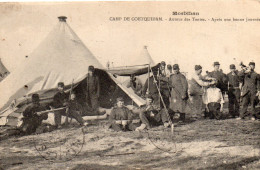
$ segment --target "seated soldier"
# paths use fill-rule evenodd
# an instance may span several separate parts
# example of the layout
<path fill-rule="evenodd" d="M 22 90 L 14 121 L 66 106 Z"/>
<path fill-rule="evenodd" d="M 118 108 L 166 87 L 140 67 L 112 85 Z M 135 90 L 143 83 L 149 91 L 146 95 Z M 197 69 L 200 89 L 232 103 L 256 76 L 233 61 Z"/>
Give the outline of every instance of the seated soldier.
<path fill-rule="evenodd" d="M 36 130 L 42 123 L 42 121 L 47 119 L 48 117 L 48 113 L 46 113 L 46 112 L 42 114 L 36 112 L 40 112 L 48 109 L 40 105 L 39 101 L 39 95 L 37 94 L 33 94 L 32 97 L 32 104 L 27 107 L 23 113 L 23 122 L 20 128 L 22 132 L 23 132 L 28 135 L 33 133 L 37 131 Z"/>
<path fill-rule="evenodd" d="M 77 122 L 81 124 L 79 125 L 85 125 L 85 127 L 88 123 L 83 120 L 82 116 L 81 116 L 83 111 L 83 107 L 77 102 L 76 97 L 76 95 L 73 91 L 70 96 L 70 99 L 68 103 L 68 107 L 66 111 L 66 115 L 67 113 L 68 115 L 66 118 L 66 123 L 68 123 L 67 117 L 71 117 L 75 119 L 76 119 Z"/>
<path fill-rule="evenodd" d="M 118 131 L 126 131 L 128 130 L 133 131 L 135 130 L 137 126 L 132 122 L 133 118 L 133 114 L 128 108 L 124 106 L 124 101 L 122 97 L 118 97 L 117 100 L 116 106 L 112 109 L 111 114 L 110 112 L 109 120 L 111 124 L 110 126 L 113 130 Z"/>
<path fill-rule="evenodd" d="M 153 126 L 157 126 L 163 124 L 164 124 L 165 127 L 168 127 L 170 124 L 170 118 L 167 113 L 165 109 L 160 110 L 160 108 L 154 105 L 153 104 L 153 98 L 151 95 L 147 95 L 146 98 L 146 105 L 140 108 L 140 110 L 139 115 L 142 123 L 140 127 L 136 128 L 137 131 L 145 129 L 145 128 L 150 129 L 152 125 Z"/>
<path fill-rule="evenodd" d="M 206 107 L 208 114 L 209 118 L 212 119 L 220 119 L 222 115 L 221 114 L 222 110 L 223 112 L 223 107 L 224 101 L 222 93 L 220 89 L 216 87 L 217 81 L 213 81 L 216 83 L 210 85 L 208 89 L 206 90 L 205 101 Z"/>

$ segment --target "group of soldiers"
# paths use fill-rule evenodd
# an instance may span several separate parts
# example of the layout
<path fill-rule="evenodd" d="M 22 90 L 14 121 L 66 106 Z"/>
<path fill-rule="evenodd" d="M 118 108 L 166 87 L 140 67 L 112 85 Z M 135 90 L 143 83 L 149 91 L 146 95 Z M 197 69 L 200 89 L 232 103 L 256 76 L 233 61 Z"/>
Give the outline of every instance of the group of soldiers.
<path fill-rule="evenodd" d="M 135 76 L 131 76 L 130 82 L 127 86 L 135 91 L 139 95 L 145 98 L 146 102 L 144 106 L 131 110 L 124 106 L 124 99 L 118 95 L 116 102 L 109 116 L 110 127 L 116 131 L 127 130 L 134 130 L 138 131 L 162 124 L 166 127 L 170 126 L 173 122 L 173 117 L 178 113 L 179 117 L 179 121 L 185 121 L 185 116 L 189 111 L 193 112 L 196 118 L 202 116 L 212 118 L 220 119 L 223 110 L 224 98 L 224 94 L 227 93 L 229 101 L 229 113 L 233 118 L 244 119 L 246 115 L 249 104 L 251 108 L 250 115 L 253 120 L 259 118 L 255 108 L 260 92 L 259 75 L 254 71 L 255 67 L 255 62 L 250 62 L 248 67 L 242 65 L 241 71 L 237 71 L 234 64 L 230 64 L 230 73 L 225 74 L 221 71 L 219 62 L 214 62 L 214 71 L 208 72 L 206 76 L 201 76 L 202 68 L 199 64 L 194 67 L 195 73 L 189 82 L 187 80 L 184 74 L 180 72 L 179 64 L 169 65 L 166 66 L 166 62 L 161 62 L 159 69 L 152 69 L 151 75 L 146 81 L 143 87 Z M 76 94 L 72 90 L 65 94 L 63 81 L 58 83 L 58 91 L 54 96 L 53 100 L 48 106 L 44 107 L 40 104 L 39 94 L 32 94 L 32 104 L 26 108 L 23 114 L 23 123 L 19 129 L 24 133 L 29 134 L 34 133 L 41 124 L 43 120 L 48 118 L 48 111 L 54 111 L 55 128 L 61 128 L 61 119 L 62 115 L 66 116 L 66 124 L 69 117 L 75 118 L 80 125 L 85 126 L 89 123 L 82 119 L 82 112 L 98 113 L 100 90 L 100 82 L 98 76 L 94 74 L 95 69 L 93 66 L 89 66 L 87 77 L 83 81 L 83 91 L 85 98 L 85 102 L 87 109 L 83 109 L 81 104 L 78 103 Z M 243 108 L 240 111 L 240 102 Z"/>
<path fill-rule="evenodd" d="M 202 77 L 202 68 L 199 64 L 194 66 L 195 73 L 188 82 L 184 74 L 180 72 L 179 64 L 169 65 L 168 64 L 166 69 L 166 64 L 163 60 L 160 64 L 159 69 L 152 69 L 152 75 L 146 81 L 143 87 L 138 86 L 134 86 L 133 80 L 138 84 L 137 79 L 132 76 L 128 87 L 130 87 L 139 95 L 143 97 L 146 95 L 147 105 L 139 110 L 139 115 L 142 125 L 136 129 L 150 128 L 149 122 L 158 122 L 167 126 L 173 121 L 171 121 L 175 113 L 179 113 L 179 117 L 180 121 L 185 121 L 185 117 L 186 113 L 191 113 L 196 118 L 204 117 L 205 118 L 209 117 L 210 118 L 221 119 L 223 115 L 224 95 L 228 94 L 228 104 L 229 114 L 232 118 L 243 119 L 248 115 L 253 120 L 259 119 L 259 115 L 256 111 L 256 106 L 259 102 L 260 90 L 260 76 L 254 71 L 255 67 L 255 63 L 250 61 L 248 67 L 240 63 L 241 71 L 237 70 L 234 64 L 230 64 L 230 71 L 228 74 L 224 74 L 220 67 L 220 62 L 214 62 L 214 70 L 211 72 L 205 72 L 208 74 Z M 150 106 L 151 99 L 153 102 L 153 107 Z M 117 120 L 116 115 L 112 118 Z M 250 106 L 250 111 L 248 112 L 248 106 Z M 242 105 L 242 109 L 240 111 L 240 105 Z"/>

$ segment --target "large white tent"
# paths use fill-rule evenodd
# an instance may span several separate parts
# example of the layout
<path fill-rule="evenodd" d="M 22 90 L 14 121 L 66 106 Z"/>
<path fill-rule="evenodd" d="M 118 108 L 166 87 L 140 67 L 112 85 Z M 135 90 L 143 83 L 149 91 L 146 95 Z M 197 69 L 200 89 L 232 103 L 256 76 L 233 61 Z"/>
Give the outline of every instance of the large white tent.
<path fill-rule="evenodd" d="M 88 66 L 92 65 L 96 68 L 103 69 L 103 67 L 100 63 L 83 43 L 66 22 L 66 17 L 59 17 L 59 22 L 49 34 L 35 50 L 30 54 L 22 65 L 11 73 L 8 77 L 1 82 L 0 87 L 1 94 L 0 99 L 0 109 L 1 107 L 0 119 L 1 125 L 5 124 L 6 117 L 10 115 L 10 111 L 5 111 L 15 99 L 17 104 L 23 102 L 30 98 L 30 94 L 37 92 L 40 93 L 40 97 L 44 96 L 52 97 L 53 93 L 47 93 L 50 91 L 57 88 L 58 82 L 64 82 L 65 86 L 69 87 L 71 83 L 77 84 L 85 78 L 88 70 Z M 110 73 L 107 73 L 114 82 L 138 105 L 144 104 L 144 100 L 139 97 L 120 84 Z"/>

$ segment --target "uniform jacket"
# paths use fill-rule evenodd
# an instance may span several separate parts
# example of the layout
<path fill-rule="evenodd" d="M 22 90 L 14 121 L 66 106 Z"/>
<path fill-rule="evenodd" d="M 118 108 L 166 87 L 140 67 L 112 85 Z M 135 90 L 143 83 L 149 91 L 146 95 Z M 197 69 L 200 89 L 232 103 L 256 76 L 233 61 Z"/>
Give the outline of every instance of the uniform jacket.
<path fill-rule="evenodd" d="M 213 72 L 210 72 L 207 74 L 211 77 L 216 79 L 217 80 L 217 84 L 216 87 L 220 88 L 222 92 L 223 91 L 227 91 L 227 82 L 226 84 L 227 79 L 225 74 L 221 71 L 211 71 Z"/>
<path fill-rule="evenodd" d="M 41 117 L 42 119 L 46 119 L 48 118 L 48 114 L 44 114 L 41 116 L 39 116 L 35 113 L 38 112 L 43 111 L 47 109 L 46 107 L 42 106 L 39 104 L 33 104 L 29 105 L 24 111 L 23 114 L 23 120 L 26 121 L 40 118 Z"/>
<path fill-rule="evenodd" d="M 132 120 L 133 118 L 133 114 L 128 108 L 124 106 L 120 108 L 116 106 L 112 109 L 112 110 L 110 114 L 109 119 L 111 122 L 112 123 L 114 122 L 112 121 L 119 120 Z"/>
<path fill-rule="evenodd" d="M 54 96 L 52 104 L 53 107 L 58 108 L 63 107 L 66 103 L 68 99 L 68 97 L 66 93 L 64 92 L 57 92 Z"/>
<path fill-rule="evenodd" d="M 150 79 L 147 79 L 144 85 L 143 89 L 142 94 L 145 95 L 148 89 L 148 82 L 149 80 L 149 84 L 150 94 L 158 94 L 158 92 L 156 84 L 154 81 L 154 79 L 152 75 L 151 77 L 148 78 Z"/>
<path fill-rule="evenodd" d="M 88 75 L 84 81 L 83 84 L 84 92 L 87 97 L 90 96 L 94 96 L 99 97 L 100 93 L 100 82 L 98 77 L 94 75 L 91 77 Z"/>
<path fill-rule="evenodd" d="M 258 73 L 257 75 L 257 73 L 253 71 L 249 73 L 245 73 L 243 70 L 238 73 L 238 74 L 244 81 L 243 80 L 242 95 L 240 96 L 244 96 L 249 92 L 251 92 L 252 95 L 254 95 L 258 92 L 256 91 L 260 91 L 260 78 Z"/>
<path fill-rule="evenodd" d="M 233 76 L 232 72 L 228 73 L 227 76 L 227 80 L 229 84 L 229 88 L 234 88 L 235 86 L 235 88 L 239 87 L 239 83 L 241 82 L 241 77 L 238 76 L 238 72 L 236 70 Z"/>
<path fill-rule="evenodd" d="M 171 98 L 170 109 L 176 112 L 178 112 L 185 113 L 187 98 L 188 100 L 188 84 L 186 79 L 184 75 L 180 73 L 176 73 L 178 74 L 173 74 L 170 76 L 169 83 L 170 87 L 172 88 L 171 93 Z"/>

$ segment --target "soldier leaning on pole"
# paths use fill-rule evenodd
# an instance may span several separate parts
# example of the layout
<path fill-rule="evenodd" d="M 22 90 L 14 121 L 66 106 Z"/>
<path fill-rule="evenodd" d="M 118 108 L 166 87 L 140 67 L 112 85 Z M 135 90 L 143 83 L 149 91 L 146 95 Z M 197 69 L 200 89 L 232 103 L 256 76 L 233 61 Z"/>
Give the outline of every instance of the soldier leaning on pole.
<path fill-rule="evenodd" d="M 234 64 L 231 64 L 230 67 L 231 72 L 227 74 L 228 87 L 228 91 L 229 107 L 229 114 L 234 118 L 239 116 L 240 98 L 240 94 L 241 92 L 239 87 L 241 80 L 241 79 L 238 75 L 238 70 L 237 72 L 236 68 Z"/>
<path fill-rule="evenodd" d="M 157 88 L 158 84 L 158 79 L 157 74 L 158 76 L 158 70 L 156 69 L 152 69 L 152 73 L 150 74 L 154 74 L 148 78 L 145 83 L 143 88 L 142 95 L 145 96 L 146 94 L 150 94 L 153 97 L 154 101 L 154 105 L 158 106 L 159 108 L 160 106 L 160 98 L 159 93 Z M 148 87 L 148 83 L 149 85 L 149 90 Z"/>
<path fill-rule="evenodd" d="M 250 62 L 249 65 L 249 67 L 243 67 L 242 69 L 238 74 L 243 80 L 243 84 L 241 92 L 242 104 L 242 108 L 240 113 L 240 117 L 237 119 L 243 119 L 245 118 L 248 107 L 249 103 L 251 108 L 250 115 L 252 120 L 255 120 L 255 118 L 259 118 L 259 116 L 257 114 L 255 109 L 257 96 L 259 96 L 260 94 L 260 76 L 254 71 L 255 67 L 255 63 L 254 62 Z"/>
<path fill-rule="evenodd" d="M 154 105 L 153 104 L 153 99 L 151 95 L 146 95 L 146 105 L 142 106 L 139 110 L 139 114 L 141 122 L 142 122 L 141 126 L 136 128 L 136 131 L 140 131 L 146 129 L 144 128 L 149 129 L 153 126 L 164 124 L 165 127 L 168 127 L 170 124 L 170 119 L 167 114 L 167 110 L 163 109 L 160 109 L 158 106 Z"/>

